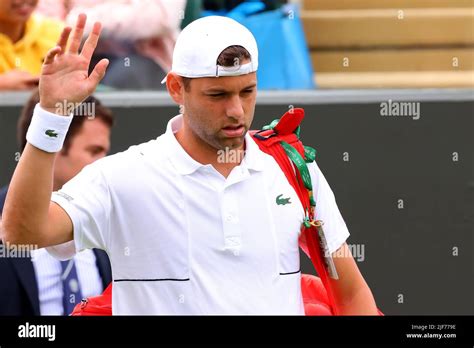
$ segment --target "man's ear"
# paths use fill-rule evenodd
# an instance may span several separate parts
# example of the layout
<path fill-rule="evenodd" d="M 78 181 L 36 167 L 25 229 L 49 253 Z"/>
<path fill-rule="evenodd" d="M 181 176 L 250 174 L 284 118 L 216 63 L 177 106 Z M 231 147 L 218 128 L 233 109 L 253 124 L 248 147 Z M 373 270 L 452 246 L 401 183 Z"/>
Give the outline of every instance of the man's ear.
<path fill-rule="evenodd" d="M 167 77 L 166 84 L 169 93 L 171 97 L 178 105 L 182 105 L 184 102 L 183 94 L 184 92 L 184 87 L 182 77 L 174 73 L 170 72 Z"/>

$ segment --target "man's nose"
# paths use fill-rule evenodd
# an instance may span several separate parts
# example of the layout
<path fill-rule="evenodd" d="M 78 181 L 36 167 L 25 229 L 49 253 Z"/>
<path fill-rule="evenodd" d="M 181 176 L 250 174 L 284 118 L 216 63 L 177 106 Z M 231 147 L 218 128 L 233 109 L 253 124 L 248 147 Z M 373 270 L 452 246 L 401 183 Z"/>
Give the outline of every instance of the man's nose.
<path fill-rule="evenodd" d="M 227 100 L 226 110 L 226 114 L 228 117 L 232 117 L 237 119 L 240 120 L 244 117 L 244 112 L 242 102 L 240 97 L 237 93 L 237 95 L 234 95 Z"/>

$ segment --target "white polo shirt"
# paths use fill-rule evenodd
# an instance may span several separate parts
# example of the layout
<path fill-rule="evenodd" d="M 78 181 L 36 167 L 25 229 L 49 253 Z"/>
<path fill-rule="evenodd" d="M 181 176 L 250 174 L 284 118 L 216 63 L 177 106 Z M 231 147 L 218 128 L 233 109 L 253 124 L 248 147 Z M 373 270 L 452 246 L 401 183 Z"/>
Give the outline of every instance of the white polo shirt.
<path fill-rule="evenodd" d="M 113 277 L 113 314 L 304 314 L 300 283 L 299 233 L 304 214 L 300 201 L 275 160 L 260 150 L 249 134 L 245 137 L 246 153 L 241 163 L 225 178 L 210 165 L 202 165 L 191 158 L 180 145 L 174 135 L 182 125 L 182 116 L 178 115 L 169 121 L 166 133 L 154 140 L 130 148 L 126 151 L 101 159 L 86 167 L 51 198 L 69 214 L 73 223 L 75 249 L 101 248 L 107 252 L 111 261 Z M 324 221 L 330 252 L 336 251 L 345 241 L 349 233 L 339 211 L 332 191 L 316 164 L 312 163 L 310 167 L 317 205 L 317 218 Z M 277 204 L 277 197 L 290 199 L 288 204 Z"/>

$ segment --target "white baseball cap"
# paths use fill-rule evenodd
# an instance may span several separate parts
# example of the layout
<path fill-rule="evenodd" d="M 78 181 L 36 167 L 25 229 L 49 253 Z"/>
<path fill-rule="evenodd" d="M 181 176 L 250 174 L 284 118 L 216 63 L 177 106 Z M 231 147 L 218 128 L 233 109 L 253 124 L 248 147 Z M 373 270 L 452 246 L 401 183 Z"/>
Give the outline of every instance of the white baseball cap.
<path fill-rule="evenodd" d="M 256 41 L 252 33 L 245 27 L 234 20 L 227 17 L 217 16 L 209 16 L 195 20 L 184 28 L 178 37 L 174 48 L 172 66 L 171 72 L 173 72 L 180 76 L 191 78 L 229 76 L 239 76 L 257 71 L 258 67 L 258 50 Z M 220 54 L 227 48 L 235 45 L 242 46 L 248 51 L 251 57 L 250 63 L 228 67 L 222 67 L 217 64 L 217 60 Z M 161 83 L 166 82 L 166 76 Z"/>

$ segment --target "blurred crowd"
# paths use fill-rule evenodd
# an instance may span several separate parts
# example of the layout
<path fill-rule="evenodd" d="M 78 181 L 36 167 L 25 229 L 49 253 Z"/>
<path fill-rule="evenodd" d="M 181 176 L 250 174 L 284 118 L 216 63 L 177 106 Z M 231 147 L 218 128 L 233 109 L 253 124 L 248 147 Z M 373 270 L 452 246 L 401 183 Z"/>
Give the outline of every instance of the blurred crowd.
<path fill-rule="evenodd" d="M 85 32 L 86 37 L 95 21 L 100 21 L 103 27 L 102 36 L 91 65 L 103 58 L 108 58 L 110 62 L 107 73 L 101 85 L 101 89 L 162 89 L 167 88 L 160 83 L 171 67 L 172 55 L 175 41 L 180 30 L 189 23 L 202 15 L 202 11 L 230 11 L 246 0 L 57 0 L 1 0 L 0 5 L 0 90 L 22 90 L 34 88 L 38 83 L 42 62 L 48 50 L 55 46 L 63 27 L 73 25 L 79 13 L 86 13 L 89 19 Z M 266 10 L 273 10 L 286 1 L 280 0 L 265 0 Z"/>

